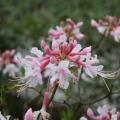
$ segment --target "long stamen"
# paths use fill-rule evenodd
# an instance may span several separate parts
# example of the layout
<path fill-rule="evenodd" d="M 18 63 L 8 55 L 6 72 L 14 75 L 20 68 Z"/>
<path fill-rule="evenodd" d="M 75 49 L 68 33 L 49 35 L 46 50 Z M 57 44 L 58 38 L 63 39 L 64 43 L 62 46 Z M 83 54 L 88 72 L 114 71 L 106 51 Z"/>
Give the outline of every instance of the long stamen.
<path fill-rule="evenodd" d="M 106 86 L 109 92 L 110 92 L 110 89 L 108 85 L 107 84 L 107 83 L 103 77 L 102 78 L 102 79 Z"/>

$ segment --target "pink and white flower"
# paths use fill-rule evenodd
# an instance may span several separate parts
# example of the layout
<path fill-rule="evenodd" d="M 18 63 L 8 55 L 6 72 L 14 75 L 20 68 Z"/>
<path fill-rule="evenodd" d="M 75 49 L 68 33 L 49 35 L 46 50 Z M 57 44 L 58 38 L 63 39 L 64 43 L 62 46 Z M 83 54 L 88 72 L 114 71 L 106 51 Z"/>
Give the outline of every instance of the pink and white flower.
<path fill-rule="evenodd" d="M 50 38 L 53 40 L 59 41 L 60 43 L 60 41 L 63 42 L 62 38 L 64 37 L 65 41 L 64 39 L 64 43 L 66 40 L 70 40 L 71 37 L 75 39 L 80 40 L 84 38 L 84 34 L 80 32 L 80 28 L 82 27 L 83 23 L 84 22 L 80 22 L 76 24 L 73 20 L 69 18 L 69 19 L 66 20 L 66 26 L 65 24 L 60 26 L 61 27 L 57 26 L 56 29 L 53 29 L 51 28 L 48 33 L 49 33 Z"/>
<path fill-rule="evenodd" d="M 14 48 L 13 50 L 7 50 L 0 54 L 0 68 L 3 74 L 4 75 L 8 75 L 9 77 L 13 77 L 13 78 L 17 76 L 19 73 L 19 69 L 16 61 L 15 60 L 15 56 L 16 56 Z"/>
<path fill-rule="evenodd" d="M 51 39 L 53 39 L 57 40 L 63 35 L 65 35 L 64 29 L 61 27 L 57 26 L 56 29 L 51 28 L 48 32 L 48 34 L 49 34 Z"/>
<path fill-rule="evenodd" d="M 101 65 L 97 65 L 99 62 L 98 58 L 97 60 L 97 55 L 96 55 L 93 57 L 92 58 L 91 53 L 88 53 L 86 56 L 85 61 L 85 65 L 84 69 L 86 73 L 87 74 L 92 78 L 97 77 L 95 76 L 100 75 L 101 70 L 102 72 L 103 66 Z"/>
<path fill-rule="evenodd" d="M 110 111 L 106 105 L 102 106 L 104 107 L 98 107 L 97 112 L 98 110 L 98 115 L 95 115 L 92 109 L 90 108 L 87 109 L 87 115 L 90 120 L 119 120 L 120 118 L 120 112 L 116 112 L 116 108 L 115 108 L 111 110 Z M 85 117 L 81 117 L 80 120 L 87 120 L 87 118 Z"/>
<path fill-rule="evenodd" d="M 69 85 L 70 80 L 76 80 L 76 78 L 71 72 L 69 69 L 69 61 L 64 61 L 66 60 L 59 62 L 58 66 L 56 66 L 56 69 L 52 69 L 51 67 L 52 72 L 53 70 L 55 74 L 52 75 L 51 73 L 51 78 L 50 81 L 52 85 L 55 81 L 57 81 L 58 79 L 59 85 L 60 87 L 64 89 L 67 89 Z"/>
<path fill-rule="evenodd" d="M 88 108 L 87 113 L 88 117 L 92 120 L 119 120 L 120 118 L 119 114 L 120 114 L 118 111 L 117 113 L 115 108 L 111 110 L 110 111 L 106 105 L 102 106 L 104 107 L 98 107 L 98 111 L 99 115 L 97 116 L 93 113 L 92 109 Z"/>
<path fill-rule="evenodd" d="M 36 87 L 37 85 L 41 85 L 42 83 L 41 69 L 39 63 L 40 65 L 39 59 L 35 58 L 37 57 L 26 56 L 26 58 L 22 58 L 22 56 L 17 56 L 17 62 L 19 62 L 19 65 L 24 67 L 25 71 L 24 76 L 19 79 L 23 80 L 19 82 L 21 82 L 23 87 L 22 86 L 20 90 L 23 90 L 27 88 L 28 87 Z"/>
<path fill-rule="evenodd" d="M 18 66 L 15 65 L 15 64 L 9 63 L 11 64 L 7 64 L 3 70 L 3 74 L 6 75 L 6 74 L 10 77 L 14 78 L 15 77 L 19 74 L 19 70 Z"/>
<path fill-rule="evenodd" d="M 91 21 L 91 26 L 97 29 L 99 33 L 104 34 L 106 36 L 110 35 L 113 36 L 116 42 L 120 42 L 120 20 L 115 17 L 111 16 L 107 16 L 103 19 L 98 21 L 92 20 Z"/>
<path fill-rule="evenodd" d="M 114 28 L 113 29 L 111 32 L 111 34 L 114 38 L 116 42 L 120 42 L 120 25 Z"/>
<path fill-rule="evenodd" d="M 83 39 L 85 35 L 84 34 L 80 32 L 80 28 L 82 27 L 83 23 L 84 22 L 80 22 L 76 24 L 73 20 L 69 18 L 70 19 L 65 20 L 67 21 L 67 29 L 66 27 L 67 31 L 71 31 L 71 35 L 72 33 L 75 37 L 75 39 L 82 40 Z"/>
<path fill-rule="evenodd" d="M 91 22 L 91 26 L 95 28 L 97 28 L 98 32 L 102 34 L 106 33 L 105 32 L 105 30 L 106 32 L 108 27 L 106 25 L 102 25 L 98 22 L 92 19 Z M 109 33 L 104 34 L 107 36 L 108 34 Z"/>
<path fill-rule="evenodd" d="M 46 71 L 48 72 L 50 78 L 50 85 L 53 85 L 55 81 L 59 80 L 59 86 L 64 89 L 67 89 L 69 85 L 70 80 L 72 79 L 76 79 L 75 75 L 70 71 L 70 66 L 74 66 L 79 68 L 83 67 L 84 71 L 85 69 L 86 74 L 92 78 L 96 77 L 98 75 L 105 78 L 113 78 L 114 74 L 109 73 L 105 73 L 103 70 L 103 66 L 102 65 L 98 65 L 99 63 L 99 59 L 98 61 L 96 54 L 93 58 L 91 55 L 91 46 L 83 48 L 77 42 L 78 39 L 82 39 L 84 35 L 79 31 L 81 27 L 83 24 L 83 22 L 76 23 L 70 19 L 67 19 L 65 25 L 57 26 L 56 29 L 52 29 L 52 27 L 49 31 L 49 36 L 51 40 L 52 44 L 51 46 L 44 41 L 43 42 L 42 40 L 40 45 L 42 49 L 42 51 L 35 47 L 34 46 L 31 50 L 31 55 L 24 58 L 19 58 L 19 61 L 22 66 L 24 66 L 25 70 L 25 75 L 22 82 L 25 84 L 25 89 L 26 87 L 27 86 L 34 87 L 38 85 L 38 84 L 42 84 L 42 77 L 41 72 L 45 70 Z M 112 22 L 111 18 L 106 18 L 105 24 L 104 21 L 103 21 L 99 23 L 92 21 L 92 25 L 95 27 L 102 27 L 99 25 L 102 25 L 106 27 L 108 23 L 106 22 Z"/>
<path fill-rule="evenodd" d="M 107 72 L 103 71 L 103 65 L 98 65 L 99 63 L 99 61 L 96 54 L 93 58 L 91 55 L 91 53 L 89 53 L 83 58 L 85 59 L 84 62 L 85 60 L 84 64 L 85 64 L 83 68 L 84 68 L 86 74 L 90 76 L 92 78 L 96 77 L 98 75 L 102 77 L 102 78 L 113 79 L 115 78 L 115 72 Z"/>

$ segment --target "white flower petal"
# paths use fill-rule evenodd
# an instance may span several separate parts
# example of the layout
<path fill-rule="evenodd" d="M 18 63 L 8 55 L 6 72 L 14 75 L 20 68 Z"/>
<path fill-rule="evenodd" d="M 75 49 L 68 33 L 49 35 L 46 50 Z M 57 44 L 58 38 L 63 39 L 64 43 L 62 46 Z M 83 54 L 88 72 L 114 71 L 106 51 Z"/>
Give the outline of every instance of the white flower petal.
<path fill-rule="evenodd" d="M 59 66 L 59 68 L 68 68 L 69 64 L 69 61 L 65 60 L 64 61 L 60 61 Z"/>
<path fill-rule="evenodd" d="M 39 50 L 38 49 L 37 47 L 33 47 L 31 50 L 31 53 L 37 56 L 38 56 L 38 57 L 43 55 L 43 52 Z"/>
<path fill-rule="evenodd" d="M 62 80 L 64 79 L 60 80 L 59 81 L 59 86 L 64 89 L 67 89 L 69 85 L 69 82 L 66 80 Z"/>
<path fill-rule="evenodd" d="M 81 117 L 80 120 L 89 120 L 87 118 L 83 117 Z"/>
<path fill-rule="evenodd" d="M 71 53 L 75 53 L 79 52 L 82 48 L 80 44 L 77 44 L 73 50 L 72 49 Z"/>

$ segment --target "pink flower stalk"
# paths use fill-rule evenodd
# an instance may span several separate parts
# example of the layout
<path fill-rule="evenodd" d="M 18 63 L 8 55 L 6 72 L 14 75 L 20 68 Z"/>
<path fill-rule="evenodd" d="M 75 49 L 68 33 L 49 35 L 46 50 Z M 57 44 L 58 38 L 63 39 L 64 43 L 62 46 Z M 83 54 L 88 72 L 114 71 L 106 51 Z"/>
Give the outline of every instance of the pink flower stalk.
<path fill-rule="evenodd" d="M 103 19 L 98 21 L 92 20 L 91 21 L 91 26 L 97 29 L 99 33 L 100 32 L 102 34 L 104 34 L 106 36 L 110 35 L 113 36 L 116 42 L 120 42 L 120 20 L 115 17 L 111 16 L 107 16 Z"/>
<path fill-rule="evenodd" d="M 48 119 L 50 116 L 50 114 L 46 112 L 46 108 L 49 100 L 48 97 L 49 97 L 49 93 L 46 91 L 44 94 L 43 104 L 41 109 L 40 112 L 43 120 L 48 120 Z"/>
<path fill-rule="evenodd" d="M 42 107 L 43 110 L 46 110 L 47 105 L 49 100 L 48 97 L 49 97 L 49 93 L 47 91 L 44 93 L 44 97 Z"/>
<path fill-rule="evenodd" d="M 43 120 L 48 120 L 48 119 L 50 116 L 50 114 L 46 112 L 46 109 L 48 102 L 49 93 L 47 92 L 44 93 L 43 104 L 41 110 L 32 112 L 32 111 L 31 107 L 30 109 L 27 109 L 29 110 L 25 113 L 24 120 L 37 120 L 39 115 L 40 114 Z"/>

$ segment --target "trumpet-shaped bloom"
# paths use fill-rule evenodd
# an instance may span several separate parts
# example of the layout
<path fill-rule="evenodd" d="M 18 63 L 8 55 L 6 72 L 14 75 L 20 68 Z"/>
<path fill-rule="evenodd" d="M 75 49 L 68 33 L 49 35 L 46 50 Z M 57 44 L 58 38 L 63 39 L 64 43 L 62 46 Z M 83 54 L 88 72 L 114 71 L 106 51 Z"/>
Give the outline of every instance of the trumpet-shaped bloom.
<path fill-rule="evenodd" d="M 26 88 L 29 87 L 36 87 L 37 85 L 41 85 L 42 83 L 42 81 L 41 70 L 39 66 L 39 62 L 38 59 L 34 59 L 34 57 L 31 58 L 33 59 L 29 59 L 32 57 L 27 56 L 27 58 L 26 59 L 21 57 L 22 56 L 18 56 L 17 58 L 20 65 L 24 67 L 25 71 L 24 76 L 20 79 L 22 79 L 21 83 L 22 81 L 23 86 L 21 90 Z"/>
<path fill-rule="evenodd" d="M 94 20 L 91 20 L 91 26 L 97 28 L 97 29 L 99 33 L 104 34 L 106 30 L 107 30 L 107 26 L 103 24 L 103 25 L 98 22 Z M 106 36 L 107 34 L 108 33 L 105 34 Z"/>
<path fill-rule="evenodd" d="M 101 70 L 102 72 L 103 66 L 101 65 L 96 65 L 99 63 L 99 59 L 98 61 L 96 54 L 94 57 L 91 57 L 91 53 L 90 53 L 86 55 L 85 65 L 84 69 L 86 73 L 87 74 L 91 77 L 93 78 L 97 76 L 98 75 L 100 75 Z"/>
<path fill-rule="evenodd" d="M 70 79 L 71 79 L 75 80 L 76 78 L 71 72 L 69 69 L 69 61 L 61 61 L 58 65 L 57 67 L 56 65 L 56 69 L 52 69 L 51 67 L 52 72 L 53 70 L 55 74 L 51 75 L 51 78 L 50 81 L 52 85 L 55 81 L 59 80 L 59 86 L 64 89 L 67 89 L 69 85 Z"/>
<path fill-rule="evenodd" d="M 80 22 L 76 24 L 73 20 L 69 18 L 70 19 L 65 20 L 67 21 L 67 27 L 68 25 L 67 30 L 69 33 L 69 35 L 70 33 L 72 37 L 72 34 L 75 38 L 76 39 L 80 40 L 84 38 L 84 34 L 80 32 L 80 28 L 82 27 L 83 23 L 84 22 Z"/>
<path fill-rule="evenodd" d="M 57 26 L 56 29 L 51 28 L 48 33 L 50 36 L 50 38 L 58 40 L 61 36 L 65 34 L 65 33 L 62 27 Z"/>
<path fill-rule="evenodd" d="M 91 55 L 91 53 L 89 53 L 84 57 L 85 61 L 84 59 L 85 63 L 84 61 L 85 66 L 83 67 L 87 75 L 88 75 L 92 78 L 96 77 L 98 75 L 104 78 L 110 79 L 114 79 L 116 74 L 116 72 L 107 72 L 103 71 L 103 65 L 98 65 L 99 63 L 99 61 L 96 54 L 93 58 Z"/>

